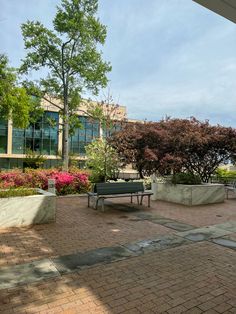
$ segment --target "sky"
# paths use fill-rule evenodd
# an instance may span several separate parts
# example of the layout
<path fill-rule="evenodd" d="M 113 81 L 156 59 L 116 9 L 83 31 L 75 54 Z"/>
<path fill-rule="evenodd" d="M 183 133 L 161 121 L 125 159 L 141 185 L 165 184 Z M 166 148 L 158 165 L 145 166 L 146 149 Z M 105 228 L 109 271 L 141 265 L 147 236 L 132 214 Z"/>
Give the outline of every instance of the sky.
<path fill-rule="evenodd" d="M 212 124 L 218 124 L 236 127 L 236 25 L 224 18 L 189 0 L 100 0 L 98 15 L 102 23 L 107 26 L 107 36 L 106 43 L 102 48 L 104 60 L 111 62 L 112 71 L 109 75 L 109 90 L 115 102 L 127 107 L 128 117 L 134 119 L 145 119 L 153 121 L 157 121 L 166 116 L 185 118 L 194 116 L 201 120 L 209 119 Z M 27 20 L 39 20 L 48 27 L 52 27 L 51 21 L 56 11 L 56 5 L 61 2 L 57 0 L 0 0 L 0 53 L 5 53 L 9 58 L 11 66 L 18 67 L 25 54 L 20 25 Z M 37 77 L 33 72 L 30 79 Z M 100 94 L 107 94 L 107 89 Z"/>

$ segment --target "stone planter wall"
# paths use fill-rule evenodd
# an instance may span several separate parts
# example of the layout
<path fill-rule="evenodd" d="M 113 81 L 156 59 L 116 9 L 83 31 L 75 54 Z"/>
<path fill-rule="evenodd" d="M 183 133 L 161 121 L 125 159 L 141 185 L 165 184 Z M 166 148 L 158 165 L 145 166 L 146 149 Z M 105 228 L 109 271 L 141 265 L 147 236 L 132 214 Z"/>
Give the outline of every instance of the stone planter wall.
<path fill-rule="evenodd" d="M 191 185 L 185 185 L 179 184 L 175 185 L 167 183 L 153 183 L 152 186 L 152 190 L 154 194 L 152 198 L 154 200 L 162 200 L 175 203 L 191 206 L 196 205 L 219 203 L 224 202 L 225 196 L 225 190 L 223 184 L 213 184 Z"/>
<path fill-rule="evenodd" d="M 38 189 L 39 195 L 36 195 L 20 197 L 0 198 L 0 228 L 16 227 L 20 227 L 27 226 L 35 224 L 41 224 L 55 222 L 56 218 L 56 197 L 54 194 Z"/>

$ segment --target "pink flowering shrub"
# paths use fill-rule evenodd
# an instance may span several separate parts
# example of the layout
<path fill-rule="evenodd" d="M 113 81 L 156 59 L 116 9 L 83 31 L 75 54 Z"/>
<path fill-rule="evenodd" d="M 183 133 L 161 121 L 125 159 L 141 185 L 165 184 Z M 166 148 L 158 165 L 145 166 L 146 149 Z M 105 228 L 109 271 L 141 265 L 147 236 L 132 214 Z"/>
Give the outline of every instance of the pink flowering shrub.
<path fill-rule="evenodd" d="M 68 172 L 64 172 L 57 169 L 27 169 L 24 173 L 20 170 L 13 170 L 10 172 L 0 172 L 0 189 L 12 188 L 17 187 L 35 188 L 39 188 L 47 190 L 48 186 L 48 179 L 55 179 L 57 194 L 60 195 L 72 194 L 81 193 L 88 191 L 90 187 L 89 177 L 89 173 L 87 171 L 83 171 L 76 168 L 71 168 Z"/>

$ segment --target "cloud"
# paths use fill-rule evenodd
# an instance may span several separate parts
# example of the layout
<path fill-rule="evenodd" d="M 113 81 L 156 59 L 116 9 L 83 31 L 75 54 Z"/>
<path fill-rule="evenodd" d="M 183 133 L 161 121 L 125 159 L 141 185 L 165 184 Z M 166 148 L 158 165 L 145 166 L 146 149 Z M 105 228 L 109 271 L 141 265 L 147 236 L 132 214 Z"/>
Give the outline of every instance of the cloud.
<path fill-rule="evenodd" d="M 132 1 L 128 3 L 121 0 L 119 8 L 118 21 L 109 20 L 111 29 L 116 29 L 115 38 L 113 32 L 108 39 L 108 48 L 105 48 L 105 55 L 110 58 L 114 66 L 111 75 L 111 89 L 123 104 L 127 105 L 129 114 L 133 118 L 157 120 L 166 115 L 181 117 L 196 116 L 201 119 L 209 119 L 213 123 L 231 124 L 236 125 L 232 118 L 235 114 L 236 88 L 236 78 L 235 74 L 236 58 L 234 53 L 236 46 L 235 38 L 236 32 L 235 25 L 210 11 L 190 1 L 181 0 L 161 1 L 144 1 Z M 111 47 L 115 41 L 115 50 Z M 111 17 L 114 8 L 112 7 Z M 104 0 L 104 5 L 108 3 Z"/>
<path fill-rule="evenodd" d="M 192 1 L 186 0 L 99 0 L 99 16 L 101 21 L 107 25 L 107 41 L 102 49 L 106 60 L 110 60 L 114 70 L 109 74 L 111 92 L 115 100 L 127 106 L 130 118 L 157 120 L 166 115 L 181 117 L 195 116 L 202 119 L 209 119 L 213 123 L 218 123 L 236 126 L 234 119 L 235 114 L 236 90 L 236 59 L 235 55 L 236 47 L 236 25 Z M 25 53 L 20 29 L 20 25 L 28 19 L 42 21 L 46 26 L 50 26 L 59 0 L 14 0 L 8 1 L 0 0 L 1 7 L 0 18 L 0 30 L 1 52 L 7 53 L 13 66 L 18 66 Z M 32 74 L 31 78 L 38 77 Z"/>

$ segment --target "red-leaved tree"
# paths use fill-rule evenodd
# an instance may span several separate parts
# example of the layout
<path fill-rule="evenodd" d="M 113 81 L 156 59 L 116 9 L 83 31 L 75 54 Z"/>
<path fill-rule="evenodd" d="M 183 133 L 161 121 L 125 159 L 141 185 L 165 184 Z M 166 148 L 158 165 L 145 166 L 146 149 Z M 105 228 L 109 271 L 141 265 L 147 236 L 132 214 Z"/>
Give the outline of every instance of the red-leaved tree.
<path fill-rule="evenodd" d="M 201 122 L 195 118 L 187 119 L 171 119 L 169 118 L 156 123 L 132 124 L 127 124 L 121 132 L 116 133 L 112 139 L 112 143 L 117 149 L 126 164 L 133 163 L 141 176 L 157 172 L 163 174 L 170 172 L 187 171 L 193 173 L 198 174 L 203 182 L 208 182 L 211 176 L 220 164 L 227 161 L 235 156 L 236 152 L 236 131 L 234 128 L 219 126 L 221 125 L 214 126 L 210 125 L 208 121 Z"/>

